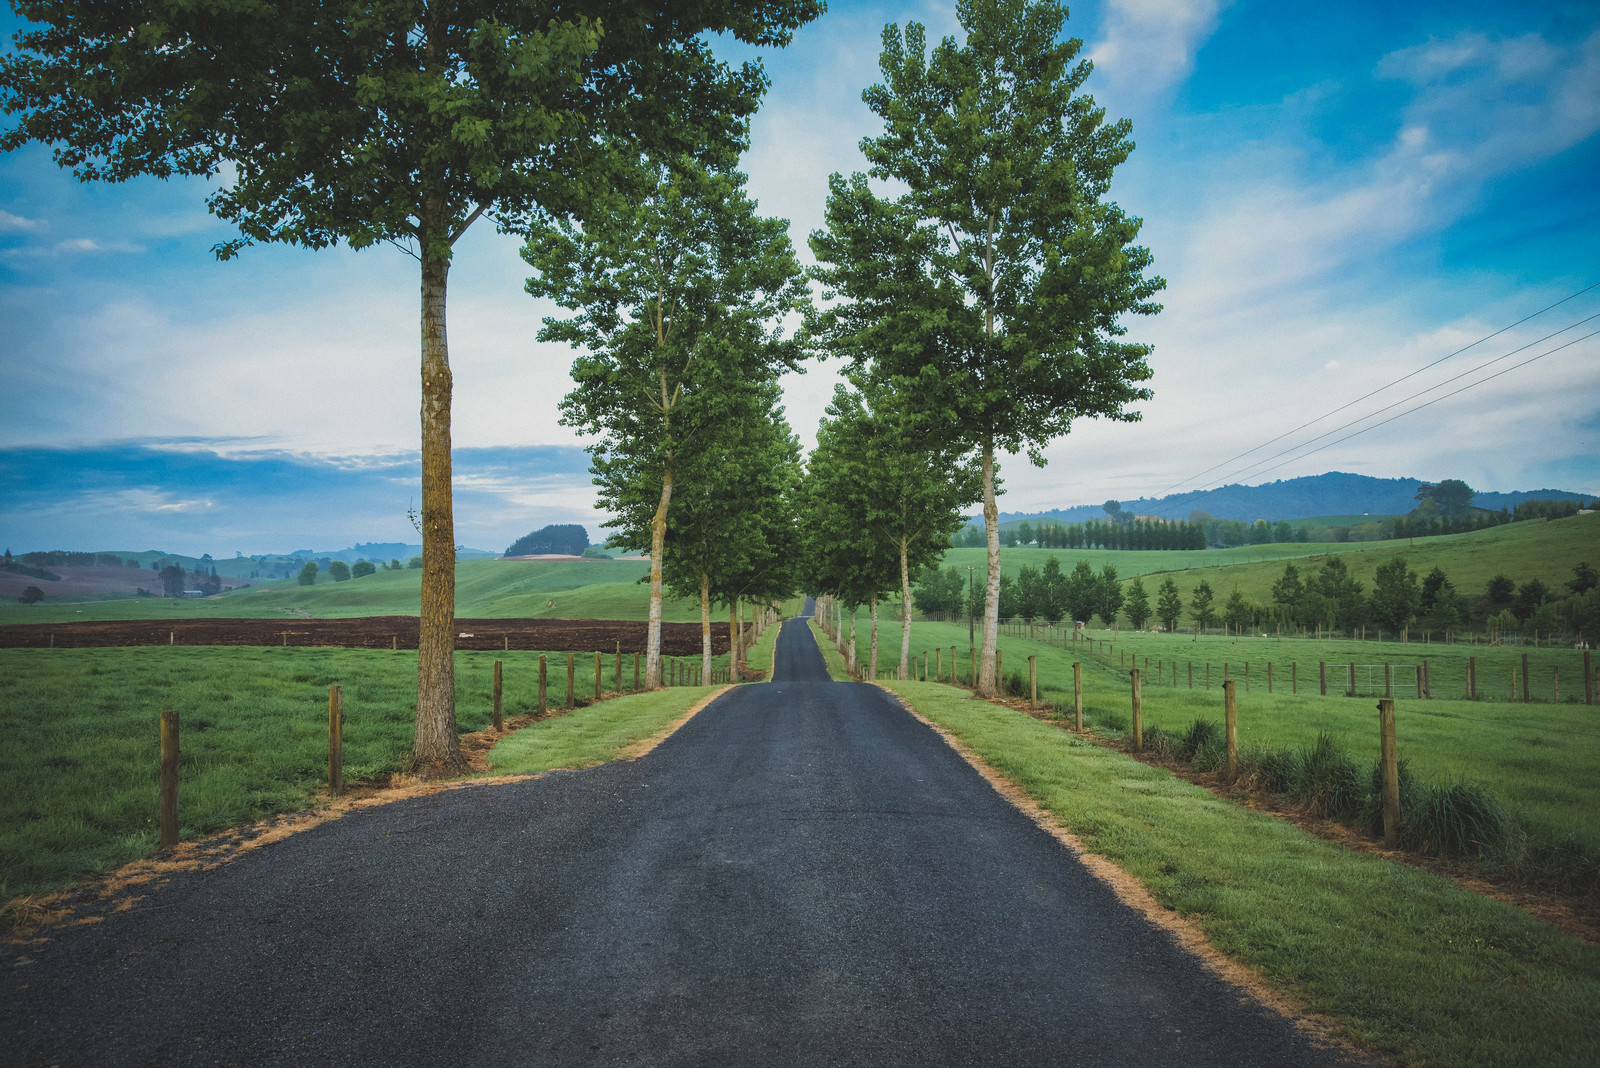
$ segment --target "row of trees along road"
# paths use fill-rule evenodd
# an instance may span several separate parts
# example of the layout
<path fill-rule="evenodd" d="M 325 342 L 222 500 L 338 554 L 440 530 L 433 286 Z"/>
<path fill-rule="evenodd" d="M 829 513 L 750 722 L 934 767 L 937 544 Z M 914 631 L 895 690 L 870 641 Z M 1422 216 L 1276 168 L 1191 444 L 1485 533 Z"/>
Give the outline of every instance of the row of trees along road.
<path fill-rule="evenodd" d="M 877 675 L 879 597 L 890 589 L 899 590 L 901 606 L 900 677 L 904 678 L 909 664 L 913 577 L 940 558 L 952 533 L 964 525 L 963 509 L 978 499 L 981 490 L 977 469 L 967 449 L 947 434 L 944 426 L 906 403 L 904 396 L 863 378 L 854 390 L 838 385 L 810 459 L 798 507 L 804 522 L 804 572 L 810 588 L 831 593 L 850 609 L 867 603 L 871 621 L 869 678 Z"/>
<path fill-rule="evenodd" d="M 710 605 L 713 598 L 736 606 L 741 597 L 766 592 L 778 565 L 762 550 L 778 535 L 764 526 L 783 526 L 786 478 L 781 471 L 798 463 L 797 448 L 777 408 L 779 373 L 797 368 L 802 349 L 780 327 L 783 318 L 808 306 L 810 297 L 783 220 L 762 218 L 745 192 L 745 176 L 730 166 L 709 166 L 686 157 L 640 161 L 606 203 L 606 209 L 578 223 L 559 220 L 532 231 L 524 256 L 537 271 L 527 288 L 576 314 L 545 320 L 539 339 L 568 342 L 587 351 L 573 362 L 574 389 L 562 402 L 563 422 L 595 437 L 589 448 L 602 505 L 614 513 L 612 543 L 648 552 L 651 560 L 646 659 L 647 686 L 662 685 L 660 641 L 664 580 L 700 595 L 705 672 L 710 673 Z M 681 485 L 690 495 L 673 506 Z"/>
<path fill-rule="evenodd" d="M 884 81 L 867 89 L 863 98 L 884 125 L 882 134 L 862 141 L 869 172 L 830 178 L 825 228 L 810 237 L 828 304 L 808 324 L 818 343 L 847 360 L 852 377 L 895 395 L 926 420 L 948 428 L 951 442 L 978 455 L 988 555 L 978 693 L 995 695 L 1000 575 L 996 451 L 1023 452 L 1042 465 L 1041 449 L 1082 417 L 1138 418 L 1130 406 L 1148 396 L 1150 346 L 1124 341 L 1126 316 L 1155 314 L 1163 280 L 1145 273 L 1153 258 L 1134 242 L 1141 224 L 1108 199 L 1113 171 L 1132 151 L 1128 121 L 1110 122 L 1082 87 L 1091 70 L 1076 39 L 1061 40 L 1067 12 L 1061 3 L 1018 0 L 957 0 L 965 45 L 946 37 L 929 55 L 922 24 L 885 27 L 880 65 Z"/>
<path fill-rule="evenodd" d="M 454 711 L 454 539 L 450 452 L 452 377 L 446 338 L 446 293 L 453 248 L 470 227 L 485 217 L 504 231 L 521 232 L 535 220 L 592 219 L 602 226 L 642 156 L 723 163 L 738 152 L 767 81 L 757 62 L 731 67 L 715 59 L 707 38 L 723 31 L 750 45 L 780 46 L 824 9 L 819 0 L 707 0 L 693 4 L 584 0 L 573 2 L 401 0 L 380 5 L 329 5 L 319 0 L 85 3 L 68 0 L 23 0 L 12 5 L 31 24 L 0 62 L 0 106 L 18 120 L 0 134 L 4 151 L 35 141 L 53 145 L 57 162 L 86 181 L 193 175 L 219 182 L 206 201 L 213 214 L 238 226 L 239 236 L 214 249 L 225 260 L 257 241 L 308 246 L 396 244 L 419 261 L 421 287 L 422 610 L 413 763 L 419 770 L 463 770 Z"/>

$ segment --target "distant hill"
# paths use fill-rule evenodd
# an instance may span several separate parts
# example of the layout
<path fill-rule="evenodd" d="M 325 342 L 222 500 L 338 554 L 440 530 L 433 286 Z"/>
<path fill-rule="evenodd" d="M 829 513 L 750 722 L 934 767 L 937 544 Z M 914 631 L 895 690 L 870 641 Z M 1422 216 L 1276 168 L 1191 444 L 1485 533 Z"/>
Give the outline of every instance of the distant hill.
<path fill-rule="evenodd" d="M 1424 481 L 1412 478 L 1383 479 L 1340 472 L 1333 472 L 1252 486 L 1232 484 L 1215 489 L 1171 495 L 1159 499 L 1141 498 L 1120 502 L 1125 513 L 1183 520 L 1197 509 L 1219 518 L 1249 522 L 1259 519 L 1275 521 L 1327 516 L 1394 515 L 1408 513 L 1416 507 L 1416 491 Z M 1477 492 L 1473 502 L 1475 507 L 1496 511 L 1530 500 L 1591 501 L 1595 495 L 1550 489 L 1512 492 Z M 1103 503 L 1032 513 L 1001 513 L 1001 521 L 1052 519 L 1073 523 L 1106 518 Z"/>

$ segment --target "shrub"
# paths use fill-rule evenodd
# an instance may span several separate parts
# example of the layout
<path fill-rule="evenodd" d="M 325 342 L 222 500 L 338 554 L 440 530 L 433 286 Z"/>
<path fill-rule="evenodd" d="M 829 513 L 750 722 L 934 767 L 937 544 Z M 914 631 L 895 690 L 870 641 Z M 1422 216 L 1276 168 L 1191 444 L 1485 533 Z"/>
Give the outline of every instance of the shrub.
<path fill-rule="evenodd" d="M 1190 759 L 1190 766 L 1197 772 L 1205 773 L 1214 771 L 1226 765 L 1226 744 L 1224 739 L 1220 735 L 1203 740 Z"/>

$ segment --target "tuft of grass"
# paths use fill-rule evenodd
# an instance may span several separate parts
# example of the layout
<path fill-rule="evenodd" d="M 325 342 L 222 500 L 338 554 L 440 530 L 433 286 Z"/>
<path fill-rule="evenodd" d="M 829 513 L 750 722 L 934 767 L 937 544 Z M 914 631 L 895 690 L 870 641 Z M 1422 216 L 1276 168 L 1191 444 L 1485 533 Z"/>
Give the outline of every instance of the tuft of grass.
<path fill-rule="evenodd" d="M 1203 747 L 1212 746 L 1224 741 L 1221 726 L 1214 721 L 1203 719 L 1195 719 L 1185 733 L 1179 747 L 1179 758 L 1185 761 L 1193 761 L 1197 754 Z"/>
<path fill-rule="evenodd" d="M 1359 765 L 1331 733 L 1320 733 L 1315 743 L 1301 752 L 1299 775 L 1288 795 L 1314 817 L 1325 817 L 1348 822 L 1358 817 L 1370 793 Z"/>

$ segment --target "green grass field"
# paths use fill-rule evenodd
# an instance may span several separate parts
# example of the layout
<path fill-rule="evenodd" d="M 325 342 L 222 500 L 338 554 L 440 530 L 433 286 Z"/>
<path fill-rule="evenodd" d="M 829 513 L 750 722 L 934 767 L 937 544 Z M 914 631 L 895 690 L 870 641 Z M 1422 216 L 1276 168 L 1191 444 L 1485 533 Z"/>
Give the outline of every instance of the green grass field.
<path fill-rule="evenodd" d="M 0 779 L 0 898 L 47 890 L 153 852 L 158 841 L 159 717 L 164 708 L 179 711 L 182 737 L 180 820 L 182 837 L 192 837 L 311 805 L 326 782 L 328 687 L 343 688 L 345 781 L 381 778 L 402 768 L 410 748 L 415 709 L 416 653 L 404 651 L 214 647 L 73 650 L 0 649 Z M 482 730 L 491 723 L 493 662 L 503 661 L 503 710 L 507 718 L 536 711 L 539 652 L 457 652 L 457 720 L 460 731 Z M 567 653 L 548 653 L 548 704 L 554 708 L 566 704 Z M 574 699 L 581 704 L 593 700 L 594 657 L 579 653 L 574 660 Z M 602 687 L 614 694 L 615 659 L 602 658 Z M 632 657 L 624 657 L 623 686 L 632 686 Z M 726 670 L 726 656 L 713 661 L 718 670 Z"/>

